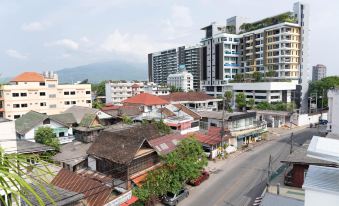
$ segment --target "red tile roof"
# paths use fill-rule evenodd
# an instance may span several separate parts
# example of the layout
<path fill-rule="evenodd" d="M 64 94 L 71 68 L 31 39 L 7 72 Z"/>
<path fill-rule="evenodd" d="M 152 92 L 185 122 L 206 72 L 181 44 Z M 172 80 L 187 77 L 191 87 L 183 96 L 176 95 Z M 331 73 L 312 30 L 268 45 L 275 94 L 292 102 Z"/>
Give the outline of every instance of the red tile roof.
<path fill-rule="evenodd" d="M 35 72 L 25 72 L 21 74 L 12 79 L 11 82 L 44 82 L 45 80 L 43 76 L 43 75 L 40 74 Z"/>
<path fill-rule="evenodd" d="M 159 153 L 165 155 L 163 154 L 167 154 L 171 152 L 176 148 L 176 144 L 181 140 L 188 137 L 188 136 L 183 135 L 176 133 L 178 134 L 172 133 L 174 134 L 169 134 L 149 141 L 150 145 Z"/>
<path fill-rule="evenodd" d="M 135 196 L 132 196 L 132 198 L 125 202 L 120 205 L 121 206 L 127 206 L 131 205 L 137 201 L 139 199 Z"/>
<path fill-rule="evenodd" d="M 165 105 L 169 103 L 169 102 L 165 100 L 160 98 L 160 97 L 150 94 L 146 93 L 142 93 L 135 96 L 129 98 L 123 101 L 124 104 L 129 105 L 129 104 L 134 105 L 144 105 L 148 106 L 155 105 Z"/>
<path fill-rule="evenodd" d="M 52 181 L 51 183 L 54 185 L 67 190 L 84 194 L 88 205 L 91 206 L 102 206 L 106 204 L 112 192 L 112 188 L 106 186 L 104 182 L 102 182 L 95 178 L 90 178 L 90 177 L 75 173 L 65 169 L 61 169 L 57 175 Z"/>
<path fill-rule="evenodd" d="M 180 101 L 201 101 L 212 100 L 216 99 L 216 98 L 209 95 L 203 92 L 177 92 L 167 95 L 163 95 L 159 97 L 165 100 L 175 102 Z"/>
<path fill-rule="evenodd" d="M 220 143 L 221 141 L 221 137 L 220 132 L 221 128 L 215 127 L 210 127 L 207 133 L 208 134 L 204 134 L 200 132 L 195 132 L 194 135 L 198 140 L 199 141 L 202 143 L 210 145 L 214 145 Z M 224 136 L 224 141 L 227 140 L 227 136 L 226 139 Z"/>

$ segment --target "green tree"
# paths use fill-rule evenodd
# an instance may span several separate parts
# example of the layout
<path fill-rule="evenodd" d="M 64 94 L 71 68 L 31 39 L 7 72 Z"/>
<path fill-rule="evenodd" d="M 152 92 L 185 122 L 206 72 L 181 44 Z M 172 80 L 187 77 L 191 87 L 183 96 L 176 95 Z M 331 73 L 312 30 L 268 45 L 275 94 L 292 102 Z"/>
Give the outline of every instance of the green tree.
<path fill-rule="evenodd" d="M 156 127 L 161 134 L 166 135 L 164 134 L 169 134 L 171 132 L 171 128 L 163 122 L 163 120 L 158 121 L 152 120 L 152 122 Z"/>
<path fill-rule="evenodd" d="M 237 82 L 241 82 L 245 79 L 244 78 L 243 74 L 236 74 L 234 77 L 234 81 Z"/>
<path fill-rule="evenodd" d="M 323 96 L 325 97 L 323 99 L 319 98 L 318 101 L 318 107 L 321 107 L 322 103 L 324 108 L 328 106 L 328 100 L 327 93 L 329 89 L 334 88 L 339 86 L 339 76 L 330 76 L 320 80 L 311 82 L 310 85 L 309 90 L 309 94 L 314 95 L 312 94 L 317 94 L 318 97 Z"/>
<path fill-rule="evenodd" d="M 100 108 L 104 107 L 104 104 L 99 100 L 94 100 L 92 104 L 92 107 L 98 109 L 102 109 Z"/>
<path fill-rule="evenodd" d="M 229 112 L 233 112 L 231 104 L 233 96 L 233 92 L 231 91 L 226 91 L 224 94 L 225 101 L 226 105 L 224 106 L 226 106 L 226 110 Z"/>
<path fill-rule="evenodd" d="M 101 81 L 101 82 L 96 84 L 92 84 L 92 92 L 96 94 L 98 96 L 105 96 L 105 81 Z"/>
<path fill-rule="evenodd" d="M 125 115 L 124 114 L 121 118 L 123 123 L 126 124 L 132 124 L 133 122 L 133 120 L 129 117 Z"/>
<path fill-rule="evenodd" d="M 240 94 L 239 92 L 236 96 L 235 103 L 236 101 L 237 108 L 241 111 L 245 108 L 247 103 L 246 102 L 246 97 L 244 93 L 242 91 Z"/>
<path fill-rule="evenodd" d="M 267 77 L 274 77 L 276 72 L 274 70 L 270 70 L 266 72 L 265 75 Z"/>
<path fill-rule="evenodd" d="M 255 100 L 252 98 L 247 101 L 247 106 L 249 109 L 253 109 L 255 104 Z"/>
<path fill-rule="evenodd" d="M 153 204 L 158 197 L 167 193 L 168 192 L 177 193 L 184 185 L 188 180 L 193 179 L 199 176 L 201 171 L 207 164 L 207 158 L 202 148 L 202 145 L 196 140 L 194 136 L 192 136 L 189 138 L 183 139 L 178 145 L 176 149 L 172 152 L 163 157 L 164 163 L 162 167 L 152 171 L 148 173 L 146 180 L 143 184 L 141 188 L 137 188 L 133 190 L 133 194 L 137 196 L 140 200 L 144 202 L 148 205 Z"/>
<path fill-rule="evenodd" d="M 39 143 L 47 145 L 52 147 L 57 151 L 61 150 L 60 149 L 60 143 L 58 138 L 57 138 L 55 133 L 54 133 L 52 128 L 48 127 L 39 127 L 36 132 L 34 137 L 36 142 Z"/>
<path fill-rule="evenodd" d="M 261 73 L 257 71 L 256 71 L 254 72 L 253 72 L 252 76 L 254 80 L 254 81 L 258 82 L 261 81 L 262 77 L 262 73 Z"/>
<path fill-rule="evenodd" d="M 170 91 L 171 93 L 178 92 L 183 92 L 182 88 L 175 87 L 173 84 L 171 87 L 170 85 Z"/>

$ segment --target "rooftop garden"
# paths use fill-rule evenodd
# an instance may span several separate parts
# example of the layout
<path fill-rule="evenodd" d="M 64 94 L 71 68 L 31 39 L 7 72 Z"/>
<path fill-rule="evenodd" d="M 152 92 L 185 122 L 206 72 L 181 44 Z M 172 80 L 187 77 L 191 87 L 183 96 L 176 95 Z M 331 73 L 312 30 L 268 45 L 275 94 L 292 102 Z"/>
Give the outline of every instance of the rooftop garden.
<path fill-rule="evenodd" d="M 286 12 L 275 16 L 263 19 L 259 21 L 251 23 L 245 23 L 240 26 L 240 33 L 244 33 L 259 29 L 277 24 L 285 22 L 292 23 L 297 23 L 297 18 L 295 17 L 293 12 Z"/>
<path fill-rule="evenodd" d="M 287 79 L 274 79 L 275 75 L 275 71 L 271 70 L 270 70 L 263 73 L 256 71 L 252 73 L 238 74 L 235 75 L 233 79 L 233 80 L 230 81 L 230 83 L 234 83 L 257 82 L 291 82 L 291 80 Z"/>

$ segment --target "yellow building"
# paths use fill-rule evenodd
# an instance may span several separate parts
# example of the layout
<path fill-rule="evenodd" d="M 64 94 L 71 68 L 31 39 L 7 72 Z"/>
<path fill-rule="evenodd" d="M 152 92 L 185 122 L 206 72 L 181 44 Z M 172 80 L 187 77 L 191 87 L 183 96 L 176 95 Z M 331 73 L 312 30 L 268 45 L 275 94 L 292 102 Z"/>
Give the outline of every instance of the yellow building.
<path fill-rule="evenodd" d="M 48 115 L 57 114 L 67 109 L 73 105 L 92 107 L 91 94 L 91 84 L 59 84 L 57 74 L 50 72 L 45 72 L 41 74 L 34 72 L 24 72 L 11 80 L 9 84 L 0 86 L 0 117 L 11 119 L 16 119 L 31 110 L 37 111 Z"/>

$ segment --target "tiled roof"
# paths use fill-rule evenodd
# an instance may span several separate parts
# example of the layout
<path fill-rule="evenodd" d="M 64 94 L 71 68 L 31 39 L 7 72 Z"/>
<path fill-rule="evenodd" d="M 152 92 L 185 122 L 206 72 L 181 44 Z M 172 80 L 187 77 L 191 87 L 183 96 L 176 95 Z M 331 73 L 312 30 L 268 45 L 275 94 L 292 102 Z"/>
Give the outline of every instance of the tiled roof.
<path fill-rule="evenodd" d="M 210 127 L 207 133 L 205 134 L 200 132 L 196 132 L 192 134 L 198 139 L 198 141 L 204 144 L 213 145 L 217 144 L 221 142 L 220 128 L 216 127 Z M 228 137 L 226 136 L 224 136 L 224 141 L 226 141 Z M 226 130 L 225 132 L 227 133 Z"/>
<path fill-rule="evenodd" d="M 129 98 L 123 101 L 123 103 L 127 105 L 130 104 L 151 106 L 152 105 L 165 105 L 169 102 L 157 96 L 150 94 L 146 93 L 142 93 L 135 96 Z"/>
<path fill-rule="evenodd" d="M 15 121 L 15 125 L 17 133 L 23 135 L 30 130 L 40 123 L 49 118 L 50 119 L 59 123 L 66 126 L 69 126 L 69 123 L 73 121 L 74 123 L 74 119 L 73 115 L 69 114 L 63 114 L 53 115 L 49 116 L 35 111 L 31 110 Z"/>
<path fill-rule="evenodd" d="M 71 113 L 62 113 L 60 114 L 50 115 L 49 118 L 57 122 L 69 125 L 76 124 L 77 122 L 73 114 Z"/>
<path fill-rule="evenodd" d="M 79 122 L 79 126 L 84 127 L 90 128 L 92 125 L 93 121 L 97 118 L 96 114 L 90 113 L 86 113 L 83 117 L 80 123 Z"/>
<path fill-rule="evenodd" d="M 161 108 L 160 107 L 159 112 L 168 117 L 172 117 L 177 115 L 175 114 L 170 110 L 167 108 Z"/>
<path fill-rule="evenodd" d="M 55 149 L 49 146 L 48 146 L 38 143 L 25 140 L 17 140 L 17 152 L 20 154 L 36 153 L 41 152 L 51 151 L 55 150 Z"/>
<path fill-rule="evenodd" d="M 140 115 L 143 111 L 142 110 L 139 106 L 130 106 L 124 105 L 120 106 L 116 105 L 110 105 L 101 109 L 101 110 L 110 115 L 114 117 L 122 116 L 126 116 L 133 117 Z"/>
<path fill-rule="evenodd" d="M 204 144 L 213 145 L 217 144 L 221 142 L 220 133 L 220 128 L 214 127 L 210 127 L 209 131 L 205 134 L 201 132 L 197 132 L 191 133 L 184 135 L 177 133 L 170 134 L 153 139 L 149 141 L 150 145 L 159 153 L 163 155 L 171 152 L 175 149 L 177 145 L 181 140 L 192 136 L 194 137 L 200 142 Z M 225 138 L 224 136 L 224 141 L 228 140 L 227 139 L 227 135 Z"/>
<path fill-rule="evenodd" d="M 193 117 L 194 120 L 200 120 L 201 118 L 201 116 L 197 113 L 193 111 L 185 106 L 181 104 L 172 104 L 179 109 L 192 117 Z"/>
<path fill-rule="evenodd" d="M 75 105 L 71 107 L 64 111 L 63 113 L 72 113 L 74 116 L 78 124 L 79 123 L 80 123 L 82 119 L 85 115 L 86 114 L 96 114 L 99 110 L 94 108 L 79 106 L 78 106 Z"/>
<path fill-rule="evenodd" d="M 198 101 L 215 100 L 217 99 L 203 92 L 177 92 L 167 95 L 163 95 L 159 97 L 170 102 L 172 101 L 175 102 L 186 101 L 191 102 Z"/>
<path fill-rule="evenodd" d="M 188 137 L 189 136 L 182 135 L 178 133 L 173 133 L 175 134 L 169 134 L 149 141 L 150 145 L 160 154 L 164 155 L 169 153 L 173 151 L 176 147 L 176 146 L 179 142 L 181 140 Z"/>
<path fill-rule="evenodd" d="M 30 185 L 32 188 L 42 200 L 45 206 L 46 205 L 50 205 L 65 206 L 70 205 L 73 203 L 75 203 L 84 198 L 84 195 L 76 192 L 69 191 L 53 185 L 45 184 L 41 184 L 37 185 L 31 183 Z M 28 191 L 26 196 L 29 201 L 32 205 L 40 205 L 38 200 L 37 200 L 33 194 Z M 54 202 L 51 202 L 50 198 L 54 200 Z M 47 197 L 45 193 L 47 193 L 49 197 Z M 41 189 L 43 186 L 44 190 Z"/>
<path fill-rule="evenodd" d="M 43 75 L 40 74 L 35 72 L 25 72 L 21 74 L 12 79 L 11 82 L 44 82 L 45 80 L 43 76 Z"/>
<path fill-rule="evenodd" d="M 37 125 L 43 121 L 48 118 L 48 116 L 44 114 L 34 111 L 29 111 L 21 117 L 19 118 L 15 121 L 15 125 L 17 133 L 23 135 Z"/>
<path fill-rule="evenodd" d="M 147 125 L 139 125 L 122 130 L 112 131 L 106 130 L 100 133 L 91 146 L 87 152 L 89 155 L 93 155 L 100 158 L 104 158 L 113 162 L 121 164 L 127 164 L 131 162 L 134 158 L 137 152 L 144 142 L 153 138 L 159 136 L 159 133 L 153 124 Z"/>
<path fill-rule="evenodd" d="M 72 166 L 79 164 L 87 158 L 87 151 L 91 145 L 93 143 L 84 143 L 77 141 L 73 141 L 73 142 L 62 145 L 61 144 L 60 151 L 60 152 L 56 154 L 56 155 L 52 157 L 53 159 L 54 160 L 58 162 L 64 162 Z"/>
<path fill-rule="evenodd" d="M 90 177 L 75 173 L 65 169 L 61 169 L 56 176 L 52 181 L 52 184 L 61 188 L 75 192 L 84 194 L 86 201 L 89 206 L 102 206 L 106 204 L 113 189 L 105 185 L 106 182 L 102 182 L 94 178 L 90 178 Z"/>

